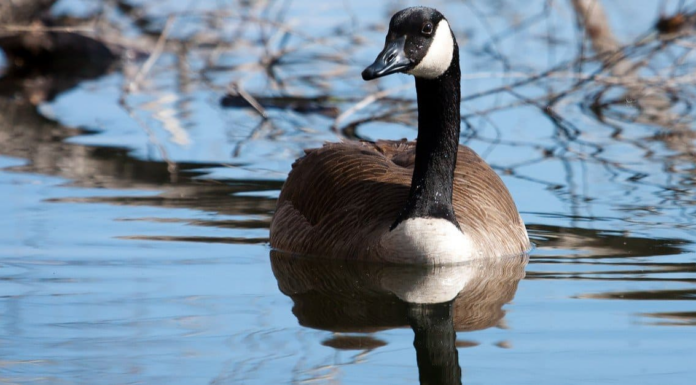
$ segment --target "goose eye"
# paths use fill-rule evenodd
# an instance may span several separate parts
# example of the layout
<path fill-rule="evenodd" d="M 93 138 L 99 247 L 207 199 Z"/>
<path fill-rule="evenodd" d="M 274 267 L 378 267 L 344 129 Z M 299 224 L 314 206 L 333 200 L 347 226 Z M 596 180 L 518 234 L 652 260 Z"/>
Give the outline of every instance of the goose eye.
<path fill-rule="evenodd" d="M 422 30 L 421 32 L 425 35 L 429 35 L 432 34 L 433 30 L 433 26 L 432 23 L 428 22 L 423 25 Z"/>

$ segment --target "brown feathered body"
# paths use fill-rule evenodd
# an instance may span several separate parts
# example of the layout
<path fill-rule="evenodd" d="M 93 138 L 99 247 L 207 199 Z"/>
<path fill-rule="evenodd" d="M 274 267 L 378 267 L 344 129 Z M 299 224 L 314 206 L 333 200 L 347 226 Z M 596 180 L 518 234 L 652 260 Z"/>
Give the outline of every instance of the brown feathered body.
<path fill-rule="evenodd" d="M 381 261 L 400 262 L 399 251 L 385 248 L 383 240 L 406 203 L 411 183 L 415 158 L 415 142 L 399 141 L 329 143 L 318 149 L 306 150 L 306 155 L 295 162 L 281 192 L 270 228 L 270 243 L 275 249 L 308 255 Z M 488 258 L 524 253 L 530 246 L 525 226 L 507 189 L 497 174 L 471 148 L 459 146 L 453 186 L 453 208 L 462 233 L 468 236 L 472 250 L 464 251 L 467 256 Z"/>

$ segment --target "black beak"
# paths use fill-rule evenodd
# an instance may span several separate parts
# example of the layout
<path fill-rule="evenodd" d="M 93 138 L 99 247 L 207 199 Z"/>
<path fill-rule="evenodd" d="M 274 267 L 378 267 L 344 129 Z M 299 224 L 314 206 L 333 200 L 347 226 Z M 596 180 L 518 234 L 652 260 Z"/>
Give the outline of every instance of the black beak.
<path fill-rule="evenodd" d="M 384 49 L 378 56 L 375 61 L 362 72 L 362 76 L 364 80 L 371 80 L 407 69 L 411 66 L 411 60 L 405 56 L 404 49 L 406 38 L 407 37 L 403 36 L 400 38 L 387 42 Z"/>

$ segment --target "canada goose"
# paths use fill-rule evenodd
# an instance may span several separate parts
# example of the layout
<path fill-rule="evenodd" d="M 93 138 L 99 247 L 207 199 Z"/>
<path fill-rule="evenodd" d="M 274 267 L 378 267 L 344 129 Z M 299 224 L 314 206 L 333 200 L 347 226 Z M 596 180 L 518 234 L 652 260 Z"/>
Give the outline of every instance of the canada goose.
<path fill-rule="evenodd" d="M 296 161 L 282 189 L 270 228 L 270 243 L 273 248 L 301 254 L 415 264 L 445 264 L 524 253 L 531 247 L 524 224 L 506 187 L 496 173 L 471 149 L 459 145 L 460 121 L 460 73 L 458 45 L 447 21 L 435 8 L 413 7 L 398 12 L 391 19 L 384 49 L 361 75 L 365 81 L 395 73 L 406 73 L 415 76 L 418 108 L 418 134 L 416 142 L 394 141 L 328 143 L 317 149 L 306 150 L 306 155 Z"/>

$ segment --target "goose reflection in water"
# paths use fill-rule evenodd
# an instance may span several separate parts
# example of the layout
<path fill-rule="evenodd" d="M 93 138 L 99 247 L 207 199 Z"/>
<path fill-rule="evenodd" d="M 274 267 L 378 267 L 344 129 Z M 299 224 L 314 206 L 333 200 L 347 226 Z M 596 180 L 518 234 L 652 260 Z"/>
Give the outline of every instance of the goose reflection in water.
<path fill-rule="evenodd" d="M 327 260 L 294 256 L 274 251 L 271 254 L 272 269 L 281 291 L 293 300 L 293 312 L 302 326 L 336 332 L 369 333 L 393 328 L 410 327 L 414 333 L 414 343 L 421 384 L 461 384 L 461 369 L 459 365 L 456 336 L 457 331 L 482 330 L 499 324 L 506 313 L 501 307 L 513 299 L 518 283 L 525 275 L 524 269 L 528 261 L 527 255 L 490 260 L 474 261 L 468 264 L 445 266 L 407 266 Z M 355 337 L 355 341 L 343 336 L 324 342 L 325 346 L 371 349 L 383 346 L 385 342 L 365 337 Z"/>

